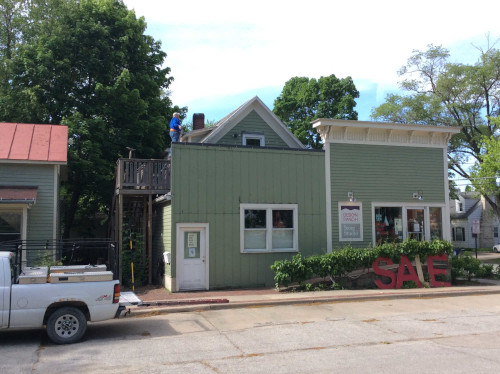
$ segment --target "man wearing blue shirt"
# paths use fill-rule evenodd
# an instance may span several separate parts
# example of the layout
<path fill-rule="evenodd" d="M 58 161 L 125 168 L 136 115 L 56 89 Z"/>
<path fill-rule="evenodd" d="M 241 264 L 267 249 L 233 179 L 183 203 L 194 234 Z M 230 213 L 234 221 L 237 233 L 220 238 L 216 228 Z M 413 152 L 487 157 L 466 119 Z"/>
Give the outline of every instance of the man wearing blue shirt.
<path fill-rule="evenodd" d="M 171 121 L 170 122 L 170 130 L 169 135 L 170 133 L 171 141 L 172 143 L 177 142 L 179 141 L 180 135 L 182 128 L 182 126 L 179 117 L 180 119 L 180 114 L 177 112 L 175 112 Z M 170 159 L 171 155 L 171 149 L 173 148 L 170 148 L 169 157 Z"/>

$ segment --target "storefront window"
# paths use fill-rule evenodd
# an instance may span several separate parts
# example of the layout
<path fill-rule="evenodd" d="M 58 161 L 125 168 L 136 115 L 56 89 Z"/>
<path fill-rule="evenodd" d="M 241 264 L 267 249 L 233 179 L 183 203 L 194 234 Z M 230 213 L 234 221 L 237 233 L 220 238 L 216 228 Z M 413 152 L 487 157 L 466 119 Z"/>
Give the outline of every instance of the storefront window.
<path fill-rule="evenodd" d="M 429 214 L 430 232 L 431 240 L 438 239 L 443 239 L 442 220 L 442 209 L 438 207 L 430 207 L 429 210 Z"/>
<path fill-rule="evenodd" d="M 376 243 L 380 244 L 384 242 L 397 242 L 403 240 L 403 232 L 402 207 L 375 207 L 375 221 Z"/>
<path fill-rule="evenodd" d="M 408 239 L 413 239 L 419 241 L 439 239 L 444 239 L 443 216 L 443 207 L 429 206 L 407 206 L 403 205 L 399 206 L 378 206 L 374 204 L 373 210 L 375 223 L 374 234 L 375 244 L 380 244 L 386 242 L 399 242 Z M 453 234 L 455 237 L 455 230 Z"/>

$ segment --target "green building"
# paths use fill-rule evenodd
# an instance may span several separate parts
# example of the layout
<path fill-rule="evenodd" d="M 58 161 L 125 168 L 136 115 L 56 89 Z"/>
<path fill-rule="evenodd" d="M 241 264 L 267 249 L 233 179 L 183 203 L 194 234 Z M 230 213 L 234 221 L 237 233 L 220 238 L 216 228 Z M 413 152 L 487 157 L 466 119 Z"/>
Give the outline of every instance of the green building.
<path fill-rule="evenodd" d="M 172 146 L 170 192 L 156 199 L 153 205 L 153 260 L 163 257 L 165 261 L 164 285 L 171 291 L 272 286 L 274 282 L 270 266 L 275 260 L 289 259 L 298 252 L 307 255 L 326 253 L 348 245 L 365 248 L 386 240 L 402 240 L 409 237 L 419 240 L 450 239 L 449 222 L 447 147 L 450 137 L 458 132 L 457 128 L 324 119 L 317 119 L 313 124 L 320 134 L 324 143 L 324 151 L 307 150 L 262 102 L 258 97 L 254 97 L 210 128 L 204 128 L 203 118 L 195 117 L 192 131 Z"/>
<path fill-rule="evenodd" d="M 0 243 L 13 240 L 32 241 L 53 241 L 60 238 L 59 191 L 61 167 L 67 163 L 68 126 L 56 125 L 5 123 L 0 123 Z"/>

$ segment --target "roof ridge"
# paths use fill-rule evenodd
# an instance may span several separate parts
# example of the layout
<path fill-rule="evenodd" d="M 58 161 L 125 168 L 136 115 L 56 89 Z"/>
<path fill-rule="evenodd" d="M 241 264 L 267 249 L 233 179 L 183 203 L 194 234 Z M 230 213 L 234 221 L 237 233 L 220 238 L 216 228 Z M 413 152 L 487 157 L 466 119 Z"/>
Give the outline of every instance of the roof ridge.
<path fill-rule="evenodd" d="M 17 123 L 15 123 L 14 130 L 10 144 L 9 150 L 7 155 L 7 159 L 10 159 L 14 142 L 15 137 L 17 130 Z"/>

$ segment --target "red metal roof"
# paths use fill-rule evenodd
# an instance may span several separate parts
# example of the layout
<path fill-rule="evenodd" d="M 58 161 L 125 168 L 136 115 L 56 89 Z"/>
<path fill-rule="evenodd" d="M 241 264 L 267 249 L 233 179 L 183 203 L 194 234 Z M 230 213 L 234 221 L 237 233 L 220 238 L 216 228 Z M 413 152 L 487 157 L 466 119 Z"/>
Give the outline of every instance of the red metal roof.
<path fill-rule="evenodd" d="M 38 187 L 34 186 L 0 186 L 0 203 L 15 203 L 21 202 L 32 203 L 36 201 Z"/>
<path fill-rule="evenodd" d="M 0 160 L 20 160 L 59 163 L 67 163 L 67 150 L 68 130 L 67 126 L 61 125 L 29 124 L 13 123 L 0 123 Z"/>

